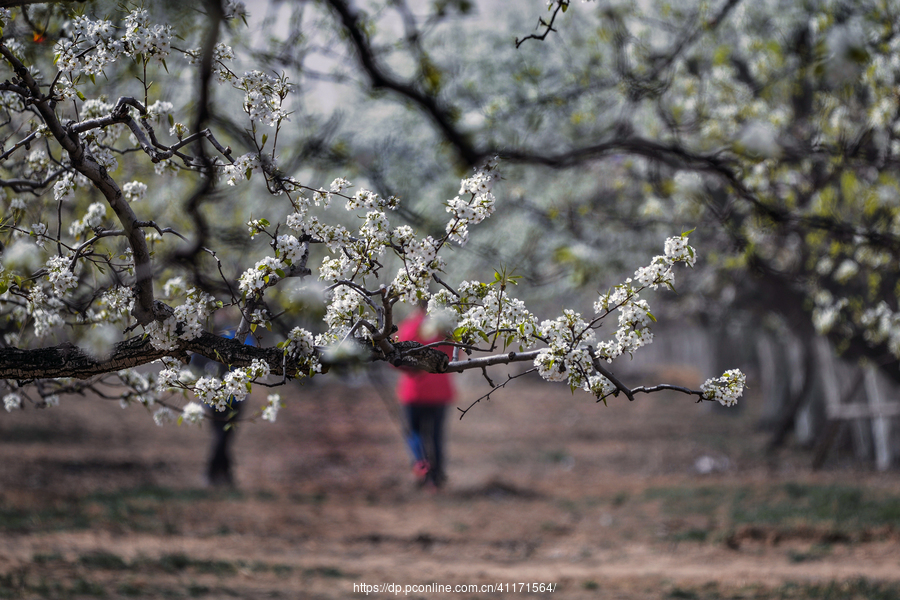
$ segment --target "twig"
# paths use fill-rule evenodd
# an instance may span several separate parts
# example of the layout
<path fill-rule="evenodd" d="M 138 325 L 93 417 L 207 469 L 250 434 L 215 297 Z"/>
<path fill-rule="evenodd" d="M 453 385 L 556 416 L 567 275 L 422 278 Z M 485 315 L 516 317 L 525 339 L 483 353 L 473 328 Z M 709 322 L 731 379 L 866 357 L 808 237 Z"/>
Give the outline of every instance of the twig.
<path fill-rule="evenodd" d="M 536 29 L 542 26 L 547 28 L 542 35 L 531 34 L 521 39 L 521 41 L 517 36 L 515 43 L 516 50 L 527 40 L 532 39 L 543 41 L 551 31 L 555 32 L 556 30 L 552 27 L 560 10 L 565 10 L 569 4 L 569 0 L 557 0 L 556 6 L 551 16 L 549 23 L 540 17 Z"/>
<path fill-rule="evenodd" d="M 499 389 L 504 387 L 513 380 L 536 371 L 538 369 L 534 367 L 523 372 L 517 375 L 507 375 L 507 380 L 500 384 L 493 387 L 490 391 L 473 401 L 468 407 L 464 409 L 457 407 L 457 410 L 460 411 L 460 420 L 477 404 L 482 400 L 489 399 L 492 394 Z"/>

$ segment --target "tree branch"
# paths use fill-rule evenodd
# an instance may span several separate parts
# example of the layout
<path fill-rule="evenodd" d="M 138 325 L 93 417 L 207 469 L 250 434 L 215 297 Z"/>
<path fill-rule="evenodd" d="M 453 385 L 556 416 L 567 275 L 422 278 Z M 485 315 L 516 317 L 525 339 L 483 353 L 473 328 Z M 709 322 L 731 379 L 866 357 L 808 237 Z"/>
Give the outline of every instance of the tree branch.
<path fill-rule="evenodd" d="M 247 346 L 238 341 L 203 332 L 199 337 L 189 341 L 179 340 L 177 349 L 173 351 L 159 350 L 153 347 L 148 336 L 136 336 L 115 344 L 109 359 L 102 360 L 92 356 L 73 344 L 66 342 L 53 347 L 27 350 L 15 348 L 0 348 L 0 379 L 26 380 L 57 378 L 72 378 L 83 379 L 149 363 L 167 356 L 186 359 L 188 350 L 231 366 L 242 367 L 250 366 L 254 358 L 266 361 L 274 375 L 284 375 L 284 354 L 282 349 Z M 293 377 L 297 372 L 291 362 L 287 361 L 287 376 Z"/>

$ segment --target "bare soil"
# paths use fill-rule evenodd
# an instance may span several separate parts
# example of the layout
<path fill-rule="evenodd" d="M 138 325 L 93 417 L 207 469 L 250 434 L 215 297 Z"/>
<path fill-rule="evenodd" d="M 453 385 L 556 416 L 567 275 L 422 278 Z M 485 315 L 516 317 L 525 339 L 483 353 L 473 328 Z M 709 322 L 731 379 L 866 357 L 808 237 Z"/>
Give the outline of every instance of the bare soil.
<path fill-rule="evenodd" d="M 812 473 L 809 452 L 788 448 L 773 459 L 764 456 L 765 434 L 756 431 L 758 400 L 751 394 L 737 411 L 697 405 L 688 397 L 661 394 L 597 405 L 589 396 L 533 379 L 520 379 L 450 424 L 450 484 L 435 495 L 414 486 L 389 389 L 360 376 L 351 381 L 283 389 L 287 404 L 276 423 L 241 423 L 235 439 L 236 490 L 206 489 L 201 478 L 211 433 L 203 427 L 155 426 L 147 410 L 92 398 L 65 400 L 59 408 L 0 414 L 0 598 L 144 597 L 333 598 L 365 597 L 359 585 L 399 584 L 401 597 L 407 585 L 501 585 L 503 591 L 409 592 L 411 598 L 716 598 L 823 597 L 825 588 L 836 597 L 900 597 L 900 515 L 892 512 L 900 492 L 898 472 L 876 473 L 863 464 L 833 459 L 822 472 Z M 807 518 L 788 509 L 813 493 L 829 498 Z M 845 495 L 876 516 L 844 518 L 836 506 Z M 483 379 L 467 378 L 459 405 L 464 406 L 486 390 Z M 773 512 L 748 515 L 758 496 Z M 264 396 L 249 401 L 257 408 Z"/>

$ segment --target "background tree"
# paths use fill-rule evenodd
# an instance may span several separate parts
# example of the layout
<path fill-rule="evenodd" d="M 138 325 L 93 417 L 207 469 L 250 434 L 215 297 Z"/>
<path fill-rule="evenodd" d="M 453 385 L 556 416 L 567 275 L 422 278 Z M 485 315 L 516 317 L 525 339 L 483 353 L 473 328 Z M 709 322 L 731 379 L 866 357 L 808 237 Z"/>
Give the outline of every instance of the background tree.
<path fill-rule="evenodd" d="M 437 17 L 474 11 L 469 3 L 436 4 L 434 17 L 415 19 L 405 2 L 355 13 L 342 2 L 325 2 L 343 26 L 348 68 L 337 76 L 345 81 L 362 68 L 362 83 L 389 100 L 400 96 L 417 109 L 407 127 L 438 131 L 435 158 L 412 160 L 414 146 L 386 133 L 366 135 L 348 124 L 347 143 L 356 143 L 364 172 L 387 188 L 406 194 L 410 184 L 436 179 L 434 166 L 451 147 L 462 160 L 497 153 L 515 165 L 510 198 L 530 219 L 516 227 L 541 232 L 485 252 L 523 267 L 533 283 L 555 279 L 564 265 L 577 283 L 587 283 L 584 273 L 612 273 L 671 222 L 694 232 L 714 257 L 694 283 L 679 312 L 777 314 L 803 339 L 822 332 L 848 357 L 866 357 L 896 382 L 896 259 L 897 46 L 894 22 L 898 7 L 893 2 L 831 3 L 762 2 L 674 3 L 595 2 L 574 4 L 551 1 L 543 18 L 480 4 L 481 15 L 435 26 Z M 517 44 L 493 33 L 499 23 L 509 26 Z M 396 42 L 397 21 L 402 23 L 401 42 Z M 377 100 L 369 113 L 386 110 Z"/>
<path fill-rule="evenodd" d="M 479 165 L 445 207 L 451 218 L 440 233 L 419 238 L 409 225 L 391 226 L 388 214 L 400 204 L 397 196 L 382 196 L 338 177 L 325 187 L 303 183 L 302 168 L 292 166 L 305 152 L 281 153 L 280 136 L 292 119 L 310 120 L 291 104 L 292 86 L 286 74 L 236 70 L 234 50 L 221 37 L 246 16 L 242 4 L 210 5 L 199 18 L 204 27 L 185 27 L 184 42 L 196 38 L 197 49 L 179 48 L 171 25 L 155 24 L 146 9 L 136 8 L 111 20 L 90 13 L 65 17 L 65 7 L 26 8 L 0 15 L 6 29 L 0 49 L 11 75 L 0 87 L 7 118 L 2 187 L 11 191 L 4 231 L 1 311 L 9 327 L 0 354 L 5 409 L 57 403 L 59 394 L 92 392 L 161 407 L 153 415 L 159 424 L 176 416 L 165 395 L 172 390 L 187 391 L 219 410 L 247 396 L 254 382 L 273 386 L 328 370 L 331 364 L 353 360 L 377 360 L 439 372 L 464 370 L 526 360 L 546 379 L 584 389 L 598 397 L 673 389 L 730 406 L 742 392 L 745 377 L 735 369 L 695 390 L 667 385 L 631 388 L 618 380 L 604 364 L 650 343 L 652 314 L 640 292 L 673 284 L 675 263 L 694 264 L 696 257 L 684 232 L 665 241 L 665 253 L 595 300 L 591 317 L 567 309 L 558 318 L 541 322 L 511 293 L 517 278 L 500 269 L 489 282 L 463 281 L 452 286 L 444 279 L 453 262 L 443 257 L 451 246 L 465 246 L 470 229 L 494 213 L 497 163 L 461 139 L 453 142 L 463 161 Z M 263 259 L 252 262 L 239 252 L 227 261 L 241 266 L 239 278 L 212 249 L 223 210 L 232 210 L 222 189 L 243 184 L 255 174 L 269 196 L 251 207 L 264 209 L 245 222 L 251 237 L 266 240 Z M 296 326 L 276 345 L 244 346 L 244 336 L 260 327 L 268 328 L 294 301 L 273 291 L 286 280 L 310 276 L 314 266 L 324 284 L 325 327 L 318 335 Z M 331 2 L 328 14 L 349 38 L 373 82 L 422 102 L 443 135 L 454 136 L 451 116 L 430 90 L 424 94 L 380 71 L 354 8 Z M 453 330 L 454 360 L 435 349 L 393 339 L 395 304 L 428 300 L 430 313 Z M 214 85 L 237 93 L 245 120 L 240 127 L 213 111 Z M 195 376 L 182 367 L 190 351 L 233 367 L 225 377 Z M 231 340 L 208 331 L 212 314 L 230 309 L 241 316 L 236 336 Z M 190 75 L 194 87 L 183 98 L 164 84 L 170 71 Z M 182 202 L 172 202 L 172 188 L 156 184 L 161 177 L 187 175 Z M 619 325 L 607 340 L 597 339 L 597 329 L 614 312 Z M 333 216 L 332 204 L 342 203 L 356 221 L 349 227 Z M 191 402 L 180 409 L 182 420 L 199 421 L 201 405 Z M 281 399 L 273 394 L 261 417 L 274 420 Z M 154 360 L 164 363 L 158 375 L 133 369 Z M 146 197 L 159 199 L 161 211 L 140 208 Z M 31 46 L 19 41 L 43 22 Z M 42 43 L 54 38 L 52 65 Z M 109 80 L 118 98 L 101 95 Z"/>

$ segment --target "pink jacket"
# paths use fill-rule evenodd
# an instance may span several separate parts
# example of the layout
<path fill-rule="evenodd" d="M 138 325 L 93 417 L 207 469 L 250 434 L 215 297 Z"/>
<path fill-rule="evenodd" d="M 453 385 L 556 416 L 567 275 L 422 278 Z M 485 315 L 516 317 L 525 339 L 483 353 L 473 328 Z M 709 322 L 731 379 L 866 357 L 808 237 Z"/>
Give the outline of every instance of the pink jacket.
<path fill-rule="evenodd" d="M 409 369 L 402 369 L 399 378 L 397 388 L 398 398 L 401 404 L 446 404 L 452 402 L 455 394 L 451 375 L 430 373 Z M 432 343 L 443 339 L 440 335 L 427 340 L 422 336 L 420 329 L 426 315 L 423 311 L 418 311 L 400 324 L 398 336 L 401 341 L 417 341 L 424 344 Z M 451 354 L 449 345 L 436 347 L 450 356 Z"/>

